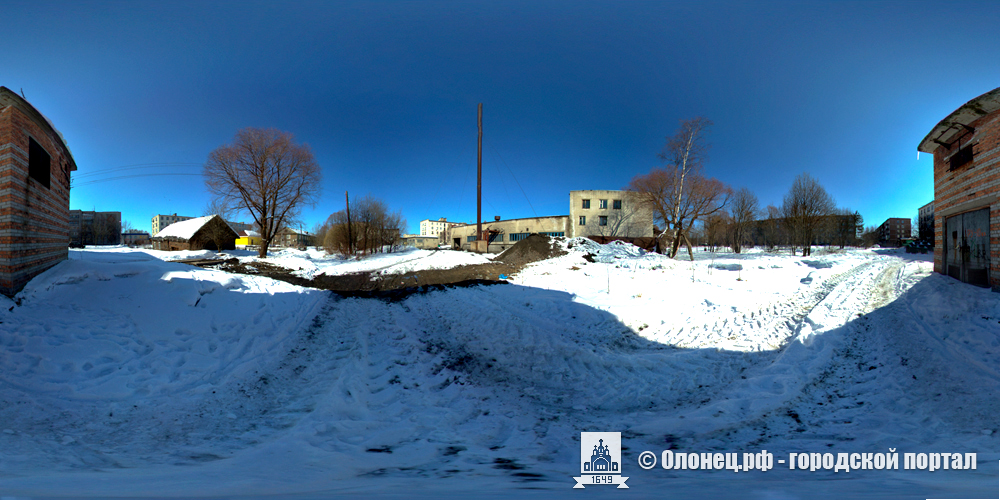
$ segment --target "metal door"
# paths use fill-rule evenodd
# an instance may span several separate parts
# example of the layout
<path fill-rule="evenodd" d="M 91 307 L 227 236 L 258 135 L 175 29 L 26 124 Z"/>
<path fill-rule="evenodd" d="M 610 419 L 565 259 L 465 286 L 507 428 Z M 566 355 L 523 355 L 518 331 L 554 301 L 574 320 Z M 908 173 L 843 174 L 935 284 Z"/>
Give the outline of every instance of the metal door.
<path fill-rule="evenodd" d="M 989 234 L 989 209 L 982 209 L 946 218 L 945 224 L 945 239 L 944 244 L 946 273 L 950 276 L 965 282 L 979 286 L 989 286 L 989 251 L 990 247 Z"/>

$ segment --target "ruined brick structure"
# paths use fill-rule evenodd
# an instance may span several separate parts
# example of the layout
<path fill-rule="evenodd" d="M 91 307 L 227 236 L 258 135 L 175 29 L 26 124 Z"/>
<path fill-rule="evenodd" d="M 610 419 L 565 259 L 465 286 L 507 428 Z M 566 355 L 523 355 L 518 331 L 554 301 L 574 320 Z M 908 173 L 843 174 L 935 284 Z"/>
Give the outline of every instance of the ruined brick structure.
<path fill-rule="evenodd" d="M 0 87 L 0 293 L 12 297 L 33 277 L 68 257 L 68 225 L 70 172 L 76 170 L 76 165 L 63 139 L 43 115 L 20 96 L 5 87 Z"/>
<path fill-rule="evenodd" d="M 934 154 L 934 209 L 935 271 L 978 286 L 991 286 L 995 291 L 1000 289 L 1000 169 L 1000 87 L 971 100 L 937 124 L 919 145 L 918 151 Z"/>

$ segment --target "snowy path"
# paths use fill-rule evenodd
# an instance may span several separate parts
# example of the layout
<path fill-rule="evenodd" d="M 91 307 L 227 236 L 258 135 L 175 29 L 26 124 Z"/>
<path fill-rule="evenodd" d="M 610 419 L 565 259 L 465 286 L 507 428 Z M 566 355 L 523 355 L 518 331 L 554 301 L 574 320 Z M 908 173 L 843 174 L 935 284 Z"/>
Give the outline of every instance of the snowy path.
<path fill-rule="evenodd" d="M 668 487 L 689 497 L 718 497 L 739 490 L 754 498 L 860 497 L 865 491 L 873 498 L 967 498 L 994 494 L 1000 409 L 1000 298 L 929 272 L 929 263 L 873 254 L 847 254 L 808 259 L 766 256 L 738 258 L 742 273 L 707 269 L 713 262 L 679 263 L 647 255 L 626 255 L 586 264 L 579 252 L 532 266 L 515 278 L 515 284 L 436 291 L 393 302 L 307 294 L 274 295 L 287 333 L 244 347 L 251 361 L 220 370 L 204 363 L 170 365 L 145 392 L 95 398 L 81 368 L 54 379 L 23 361 L 43 356 L 30 341 L 40 331 L 96 349 L 73 325 L 44 317 L 43 300 L 76 305 L 77 313 L 102 325 L 124 313 L 85 301 L 94 289 L 60 284 L 34 292 L 17 311 L 0 317 L 4 332 L 0 363 L 21 367 L 1 379 L 0 493 L 24 495 L 144 495 L 153 484 L 168 496 L 279 495 L 301 492 L 410 493 L 414 483 L 431 498 L 447 494 L 508 495 L 511 489 L 538 488 L 538 497 L 569 496 L 579 454 L 579 431 L 622 430 L 633 496 L 651 496 Z M 851 473 L 771 471 L 765 475 L 735 475 L 730 472 L 639 470 L 634 459 L 640 450 L 701 452 L 888 452 L 979 452 L 982 465 L 978 471 L 856 471 Z M 261 308 L 251 290 L 277 285 L 260 278 L 225 286 L 205 286 L 206 278 L 224 282 L 225 275 L 199 274 L 194 281 L 146 281 L 152 295 L 173 289 L 186 305 Z M 187 338 L 131 312 L 136 328 L 121 325 L 107 334 L 143 344 L 147 331 L 173 335 L 150 359 L 184 359 Z M 113 287 L 175 269 L 147 271 L 135 275 L 69 273 L 52 282 Z M 187 329 L 206 342 L 230 336 L 190 320 Z M 139 378 L 109 373 L 100 387 L 127 387 Z M 838 489 L 817 493 L 812 481 L 838 480 Z"/>

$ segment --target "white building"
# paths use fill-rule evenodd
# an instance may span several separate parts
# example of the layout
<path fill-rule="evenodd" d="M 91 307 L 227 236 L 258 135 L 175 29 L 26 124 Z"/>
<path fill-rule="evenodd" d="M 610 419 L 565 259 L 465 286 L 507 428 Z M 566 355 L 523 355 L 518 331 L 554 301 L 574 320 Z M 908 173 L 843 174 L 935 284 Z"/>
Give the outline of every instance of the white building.
<path fill-rule="evenodd" d="M 452 227 L 459 225 L 459 223 L 449 222 L 444 218 L 440 218 L 435 221 L 428 219 L 420 221 L 420 236 L 439 236 L 441 232 L 443 232 Z"/>
<path fill-rule="evenodd" d="M 151 223 L 152 235 L 155 236 L 163 229 L 172 224 L 178 222 L 192 219 L 195 217 L 185 216 L 179 216 L 175 213 L 171 215 L 156 215 L 153 217 Z"/>

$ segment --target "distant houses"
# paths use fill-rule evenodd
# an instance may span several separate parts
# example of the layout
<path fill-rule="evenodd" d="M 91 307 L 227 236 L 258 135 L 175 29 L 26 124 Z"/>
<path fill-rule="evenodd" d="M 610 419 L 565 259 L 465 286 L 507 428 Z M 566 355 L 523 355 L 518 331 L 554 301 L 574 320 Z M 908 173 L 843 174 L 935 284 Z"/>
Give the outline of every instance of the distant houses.
<path fill-rule="evenodd" d="M 5 87 L 0 87 L 0 293 L 9 296 L 16 294 L 30 279 L 68 257 L 70 172 L 78 169 L 64 139 L 51 122 L 21 96 Z"/>
<path fill-rule="evenodd" d="M 934 234 L 934 271 L 968 283 L 1000 290 L 1000 162 L 1000 87 L 969 101 L 939 122 L 919 144 L 918 151 L 933 154 L 934 199 L 933 204 Z"/>

